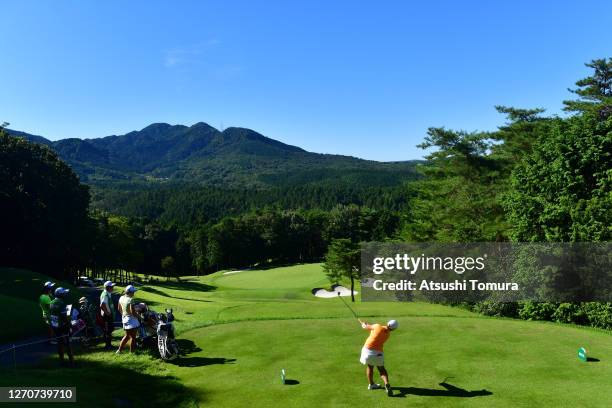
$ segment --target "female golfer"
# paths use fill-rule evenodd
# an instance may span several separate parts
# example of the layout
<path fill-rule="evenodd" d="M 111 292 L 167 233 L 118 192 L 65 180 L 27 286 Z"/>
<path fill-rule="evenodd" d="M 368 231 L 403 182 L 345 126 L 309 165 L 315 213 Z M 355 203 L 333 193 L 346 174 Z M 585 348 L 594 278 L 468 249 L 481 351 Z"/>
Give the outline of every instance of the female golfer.
<path fill-rule="evenodd" d="M 367 389 L 372 390 L 383 388 L 380 385 L 373 382 L 373 367 L 376 366 L 384 383 L 386 391 L 388 396 L 392 396 L 392 390 L 388 378 L 388 374 L 384 366 L 384 361 L 383 346 L 390 336 L 390 332 L 398 327 L 398 322 L 395 320 L 390 320 L 385 327 L 379 324 L 369 324 L 361 321 L 362 328 L 371 332 L 362 349 L 360 360 L 362 364 L 366 365 L 366 374 L 369 384 Z"/>
<path fill-rule="evenodd" d="M 128 341 L 130 341 L 130 352 L 135 351 L 136 341 L 136 330 L 141 325 L 135 314 L 133 307 L 133 298 L 134 294 L 137 289 L 132 285 L 128 285 L 125 289 L 125 293 L 119 299 L 118 309 L 122 316 L 122 323 L 125 330 L 125 334 L 120 343 L 116 353 L 119 354 L 125 346 Z"/>

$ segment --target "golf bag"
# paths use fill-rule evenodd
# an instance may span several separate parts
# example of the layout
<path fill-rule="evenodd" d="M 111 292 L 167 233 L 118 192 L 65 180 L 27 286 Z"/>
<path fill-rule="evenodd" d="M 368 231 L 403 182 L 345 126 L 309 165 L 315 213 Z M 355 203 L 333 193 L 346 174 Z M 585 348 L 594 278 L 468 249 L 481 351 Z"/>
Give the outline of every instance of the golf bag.
<path fill-rule="evenodd" d="M 71 337 L 80 342 L 83 346 L 87 347 L 94 344 L 99 340 L 100 330 L 95 323 L 95 320 L 91 316 L 86 306 L 77 308 L 72 305 L 68 305 L 67 311 L 71 322 Z"/>
<path fill-rule="evenodd" d="M 139 336 L 137 340 L 140 347 L 153 347 L 155 343 L 161 358 L 164 360 L 173 360 L 179 356 L 179 349 L 175 337 L 173 323 L 174 317 L 171 309 L 166 309 L 166 313 L 158 313 L 148 308 L 147 304 L 141 303 L 133 306 L 139 318 L 141 324 L 138 331 Z"/>
<path fill-rule="evenodd" d="M 166 314 L 161 314 L 157 324 L 157 331 L 158 349 L 163 360 L 172 360 L 178 357 L 179 353 L 178 345 L 175 338 L 173 325 L 174 317 L 171 309 L 166 309 Z"/>

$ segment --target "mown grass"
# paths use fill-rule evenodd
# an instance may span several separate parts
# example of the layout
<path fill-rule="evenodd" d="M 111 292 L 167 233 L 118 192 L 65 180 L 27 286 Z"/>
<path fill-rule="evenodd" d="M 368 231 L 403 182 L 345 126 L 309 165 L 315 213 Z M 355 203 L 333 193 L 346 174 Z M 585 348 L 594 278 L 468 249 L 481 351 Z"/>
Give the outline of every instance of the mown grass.
<path fill-rule="evenodd" d="M 79 387 L 79 402 L 87 407 L 93 401 L 102 401 L 104 406 L 175 406 L 265 407 L 272 406 L 305 407 L 319 406 L 380 407 L 607 407 L 612 399 L 612 390 L 608 384 L 612 374 L 612 337 L 608 333 L 562 325 L 482 317 L 461 309 L 422 303 L 359 302 L 353 305 L 358 314 L 371 321 L 399 320 L 400 328 L 394 332 L 385 349 L 388 369 L 398 397 L 389 399 L 381 391 L 368 391 L 362 366 L 357 362 L 365 334 L 339 299 L 320 299 L 311 295 L 310 289 L 327 285 L 320 264 L 311 264 L 228 274 L 220 273 L 200 278 L 192 277 L 180 283 L 163 281 L 137 292 L 137 297 L 158 309 L 173 307 L 177 318 L 177 332 L 184 355 L 173 363 L 162 363 L 147 353 L 131 356 L 97 352 L 78 355 L 80 367 L 73 371 L 58 369 L 53 359 L 34 369 L 19 369 L 14 381 L 42 385 L 46 380 L 67 381 Z M 576 350 L 584 345 L 599 362 L 582 363 L 576 357 Z M 95 388 L 95 373 L 101 370 L 110 373 L 104 380 L 105 393 Z M 279 374 L 283 367 L 296 385 L 281 385 Z M 122 380 L 126 376 L 135 378 L 134 390 Z M 0 382 L 4 383 L 10 375 L 0 373 Z"/>
<path fill-rule="evenodd" d="M 102 407 L 120 407 L 124 406 L 135 407 L 163 406 L 170 407 L 194 407 L 205 400 L 205 396 L 202 392 L 196 397 L 194 392 L 185 387 L 181 381 L 174 376 L 167 365 L 159 364 L 159 359 L 147 353 L 115 356 L 111 351 L 79 354 L 76 368 L 59 368 L 55 359 L 46 360 L 33 368 L 11 370 L 6 368 L 0 375 L 1 386 L 68 386 L 77 388 L 77 404 L 71 403 L 66 404 L 48 403 L 50 407 L 64 406 Z M 40 407 L 46 404 L 35 404 Z"/>

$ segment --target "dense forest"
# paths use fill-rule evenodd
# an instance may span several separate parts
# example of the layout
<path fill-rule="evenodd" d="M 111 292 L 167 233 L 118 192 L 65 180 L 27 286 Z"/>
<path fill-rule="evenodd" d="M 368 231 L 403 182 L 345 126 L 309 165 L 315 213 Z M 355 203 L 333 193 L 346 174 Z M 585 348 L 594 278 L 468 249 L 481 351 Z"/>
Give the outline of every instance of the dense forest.
<path fill-rule="evenodd" d="M 157 161 L 148 164 L 143 158 L 131 162 L 122 178 L 119 155 L 122 141 L 116 136 L 85 144 L 77 141 L 50 142 L 0 129 L 0 218 L 4 229 L 1 240 L 2 264 L 32 268 L 57 277 L 75 276 L 85 271 L 97 276 L 119 271 L 126 277 L 131 272 L 176 276 L 276 262 L 320 261 L 327 255 L 327 265 L 349 265 L 348 277 L 355 277 L 346 258 L 354 259 L 355 247 L 361 241 L 395 239 L 416 242 L 486 242 L 494 241 L 539 242 L 611 241 L 612 232 L 612 59 L 599 59 L 587 64 L 593 74 L 576 82 L 575 99 L 564 102 L 567 116 L 547 116 L 543 110 L 496 106 L 506 121 L 494 132 L 472 132 L 431 127 L 420 147 L 428 150 L 427 160 L 419 164 L 380 164 L 343 157 L 315 155 L 239 129 L 223 133 L 200 124 L 195 128 L 158 126 L 131 134 L 132 139 L 153 145 Z M 470 306 L 485 313 L 578 322 L 611 328 L 611 304 L 569 305 L 487 305 Z M 170 152 L 152 143 L 168 136 L 185 142 Z M 214 165 L 215 183 L 201 183 L 208 176 L 200 171 L 209 158 Z M 176 178 L 168 181 L 148 183 L 142 169 L 150 171 L 149 176 Z M 205 153 L 191 155 L 190 148 L 206 139 Z M 72 168 L 59 157 L 63 154 L 72 157 Z M 83 185 L 75 172 L 86 175 L 89 186 Z M 182 167 L 171 165 L 173 156 L 183 163 Z M 115 175 L 101 177 L 103 167 Z M 327 268 L 338 279 L 338 268 Z M 277 165 L 284 171 L 268 172 Z"/>
<path fill-rule="evenodd" d="M 315 210 L 319 209 L 328 211 L 340 205 L 355 205 L 372 209 L 402 212 L 407 209 L 409 198 L 406 186 L 402 185 L 391 187 L 360 187 L 338 184 L 326 186 L 300 185 L 285 187 L 238 189 L 211 187 L 177 186 L 159 187 L 143 189 L 125 188 L 93 188 L 92 193 L 92 207 L 131 218 L 140 218 L 158 221 L 165 224 L 175 224 L 185 227 L 217 221 L 227 216 L 234 216 L 264 208 Z"/>

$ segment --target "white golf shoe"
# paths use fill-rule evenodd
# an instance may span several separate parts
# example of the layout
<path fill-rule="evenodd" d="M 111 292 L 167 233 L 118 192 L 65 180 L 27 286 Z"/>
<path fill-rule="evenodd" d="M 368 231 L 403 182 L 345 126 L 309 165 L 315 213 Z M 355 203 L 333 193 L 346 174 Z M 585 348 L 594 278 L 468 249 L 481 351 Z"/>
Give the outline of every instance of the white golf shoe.
<path fill-rule="evenodd" d="M 382 389 L 383 387 L 379 384 L 369 384 L 368 386 L 368 390 L 373 390 Z"/>

